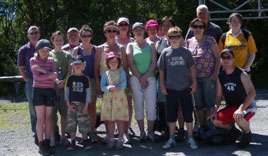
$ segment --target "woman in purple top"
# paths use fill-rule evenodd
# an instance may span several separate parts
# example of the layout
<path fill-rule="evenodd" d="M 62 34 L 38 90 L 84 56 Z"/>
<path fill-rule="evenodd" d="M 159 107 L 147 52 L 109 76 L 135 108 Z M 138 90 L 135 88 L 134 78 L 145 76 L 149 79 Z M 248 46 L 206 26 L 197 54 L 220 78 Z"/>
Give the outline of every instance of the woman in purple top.
<path fill-rule="evenodd" d="M 209 36 L 203 35 L 206 28 L 205 22 L 202 19 L 196 18 L 190 22 L 190 27 L 194 34 L 194 36 L 186 41 L 185 45 L 192 54 L 195 64 L 197 83 L 197 87 L 196 91 L 194 95 L 196 112 L 200 126 L 206 126 L 206 120 L 211 114 L 214 107 L 214 99 L 216 91 L 216 81 L 220 66 L 220 62 L 219 51 L 217 44 L 214 38 Z"/>
<path fill-rule="evenodd" d="M 31 58 L 30 63 L 33 75 L 33 105 L 35 106 L 37 117 L 37 125 L 36 127 L 39 144 L 39 153 L 44 155 L 53 153 L 49 143 L 50 143 L 51 125 L 51 117 L 52 109 L 54 105 L 54 99 L 55 93 L 53 88 L 54 86 L 54 82 L 57 78 L 56 67 L 53 58 L 49 56 L 49 52 L 51 48 L 50 42 L 46 39 L 42 39 L 38 41 L 35 48 L 37 52 L 37 56 Z M 43 136 L 45 133 L 45 140 L 43 140 Z"/>
<path fill-rule="evenodd" d="M 86 66 L 83 72 L 83 74 L 84 74 L 90 78 L 91 90 L 91 103 L 88 108 L 89 108 L 90 120 L 90 125 L 92 129 L 90 135 L 91 138 L 93 142 L 96 142 L 97 141 L 97 137 L 95 133 L 96 117 L 96 106 L 97 94 L 97 90 L 94 72 L 95 57 L 96 51 L 95 46 L 91 44 L 91 40 L 93 35 L 93 30 L 87 25 L 83 25 L 80 30 L 80 38 L 82 42 L 82 44 L 74 49 L 73 53 L 75 57 L 76 56 L 79 55 L 83 57 L 86 63 Z"/>

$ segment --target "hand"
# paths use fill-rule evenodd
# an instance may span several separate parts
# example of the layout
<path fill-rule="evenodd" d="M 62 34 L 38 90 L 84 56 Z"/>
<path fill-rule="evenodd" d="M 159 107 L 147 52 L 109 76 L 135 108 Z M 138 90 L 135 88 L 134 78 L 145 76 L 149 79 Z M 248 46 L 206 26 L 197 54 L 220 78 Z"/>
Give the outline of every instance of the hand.
<path fill-rule="evenodd" d="M 233 117 L 236 122 L 242 120 L 243 116 L 243 112 L 240 108 L 238 109 L 234 112 Z"/>
<path fill-rule="evenodd" d="M 68 109 L 69 108 L 71 112 L 76 112 L 76 107 L 71 105 L 68 105 Z"/>
<path fill-rule="evenodd" d="M 145 88 L 149 87 L 148 86 L 147 78 L 146 78 L 143 76 L 139 78 L 139 80 L 141 87 Z"/>
<path fill-rule="evenodd" d="M 193 82 L 191 86 L 190 85 L 191 90 L 190 94 L 194 94 L 196 90 L 196 82 Z"/>
<path fill-rule="evenodd" d="M 36 65 L 32 65 L 32 69 L 40 72 L 45 74 L 46 72 L 46 70 L 42 68 L 38 65 L 34 64 Z"/>
<path fill-rule="evenodd" d="M 111 85 L 107 88 L 109 88 L 109 91 L 113 92 L 117 91 L 117 89 L 118 87 Z"/>
<path fill-rule="evenodd" d="M 48 75 L 50 76 L 47 76 L 51 79 L 55 80 L 58 76 L 59 75 L 55 72 Z"/>
<path fill-rule="evenodd" d="M 160 88 L 162 89 L 161 90 L 162 94 L 167 95 L 168 95 L 167 90 L 166 92 L 166 87 L 164 86 Z"/>
<path fill-rule="evenodd" d="M 217 73 L 213 73 L 210 77 L 211 80 L 216 80 L 217 78 L 218 73 L 217 75 Z"/>
<path fill-rule="evenodd" d="M 56 82 L 59 88 L 64 88 L 65 82 L 65 80 L 59 80 Z"/>
<path fill-rule="evenodd" d="M 82 110 L 82 114 L 84 115 L 88 113 L 88 105 L 86 103 Z"/>

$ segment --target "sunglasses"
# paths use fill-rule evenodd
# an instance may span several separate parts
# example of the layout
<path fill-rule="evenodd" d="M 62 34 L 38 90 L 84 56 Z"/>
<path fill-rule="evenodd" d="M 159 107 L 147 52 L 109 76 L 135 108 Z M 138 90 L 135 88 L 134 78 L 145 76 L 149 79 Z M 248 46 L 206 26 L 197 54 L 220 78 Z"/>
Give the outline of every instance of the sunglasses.
<path fill-rule="evenodd" d="M 200 29 L 204 29 L 204 26 L 202 25 L 193 25 L 192 27 L 196 29 L 199 28 Z"/>
<path fill-rule="evenodd" d="M 104 32 L 111 33 L 117 33 L 117 30 L 107 30 Z"/>
<path fill-rule="evenodd" d="M 31 32 L 27 34 L 33 35 L 36 35 L 40 33 L 36 31 L 37 32 Z"/>
<path fill-rule="evenodd" d="M 91 35 L 81 35 L 81 38 L 91 38 L 93 36 Z"/>
<path fill-rule="evenodd" d="M 119 24 L 119 26 L 129 26 L 127 23 L 125 24 Z"/>
<path fill-rule="evenodd" d="M 233 58 L 230 56 L 222 56 L 221 58 L 224 60 L 231 60 Z"/>
<path fill-rule="evenodd" d="M 174 39 L 178 39 L 182 37 L 179 35 L 175 35 L 177 36 L 168 36 L 169 39 L 173 40 Z"/>

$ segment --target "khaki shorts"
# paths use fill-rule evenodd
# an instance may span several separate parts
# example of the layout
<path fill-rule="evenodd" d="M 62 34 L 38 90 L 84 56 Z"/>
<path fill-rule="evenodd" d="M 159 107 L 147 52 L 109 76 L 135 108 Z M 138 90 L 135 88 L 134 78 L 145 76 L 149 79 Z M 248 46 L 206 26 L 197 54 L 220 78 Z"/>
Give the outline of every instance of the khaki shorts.
<path fill-rule="evenodd" d="M 55 99 L 55 107 L 53 108 L 52 115 L 52 119 L 56 119 L 56 114 L 58 110 L 61 116 L 66 118 L 67 114 L 67 107 L 66 102 L 64 98 L 64 88 L 59 88 L 55 85 L 56 98 Z"/>

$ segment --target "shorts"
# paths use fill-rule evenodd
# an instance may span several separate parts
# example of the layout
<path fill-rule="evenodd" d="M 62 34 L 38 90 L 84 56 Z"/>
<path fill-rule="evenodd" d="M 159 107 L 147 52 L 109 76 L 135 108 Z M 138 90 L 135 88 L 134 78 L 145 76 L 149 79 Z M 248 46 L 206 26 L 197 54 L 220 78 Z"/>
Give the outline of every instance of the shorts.
<path fill-rule="evenodd" d="M 199 110 L 210 109 L 214 108 L 214 101 L 216 93 L 216 81 L 211 79 L 207 77 L 203 77 L 205 78 L 197 78 L 197 86 L 196 90 L 194 94 L 195 106 L 196 110 Z"/>
<path fill-rule="evenodd" d="M 234 112 L 240 107 L 233 107 L 229 106 L 231 107 L 226 107 L 220 110 L 217 114 L 217 120 L 220 120 L 224 125 L 229 124 L 233 122 L 234 122 L 233 113 L 234 115 Z M 254 116 L 256 112 L 256 108 L 249 106 L 243 113 L 243 117 L 248 121 Z"/>
<path fill-rule="evenodd" d="M 56 114 L 58 110 L 61 116 L 66 118 L 67 114 L 67 107 L 66 102 L 64 98 L 64 88 L 58 88 L 55 84 L 55 94 L 56 92 L 55 101 L 55 107 L 53 108 L 52 115 L 52 119 L 56 119 Z"/>
<path fill-rule="evenodd" d="M 88 113 L 86 114 L 82 114 L 82 110 L 85 104 L 80 102 L 81 103 L 77 103 L 71 102 L 71 105 L 76 107 L 76 112 L 71 112 L 68 108 L 67 113 L 67 123 L 66 132 L 71 133 L 75 133 L 77 129 L 77 125 L 78 125 L 80 134 L 81 133 L 89 133 L 90 131 L 90 118 Z"/>
<path fill-rule="evenodd" d="M 96 80 L 95 79 L 91 79 L 90 77 L 91 91 L 91 96 L 96 95 L 97 95 L 98 91 L 97 93 L 97 89 Z"/>
<path fill-rule="evenodd" d="M 55 101 L 54 103 L 55 97 L 55 92 L 53 88 L 33 88 L 33 105 L 36 106 L 55 106 Z"/>
<path fill-rule="evenodd" d="M 192 96 L 190 93 L 190 89 L 186 89 L 182 91 L 178 91 L 170 89 L 167 89 L 167 91 L 168 95 L 166 96 L 167 102 L 167 121 L 171 123 L 175 122 L 177 121 L 179 104 L 181 104 L 182 108 L 183 115 L 185 122 L 190 123 L 193 121 L 192 113 L 193 111 Z"/>

